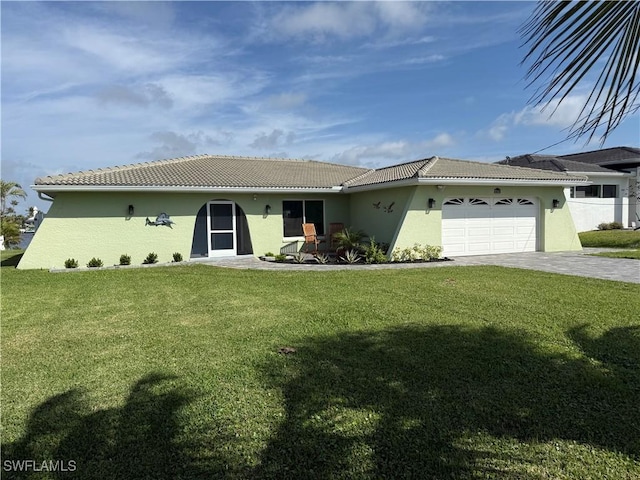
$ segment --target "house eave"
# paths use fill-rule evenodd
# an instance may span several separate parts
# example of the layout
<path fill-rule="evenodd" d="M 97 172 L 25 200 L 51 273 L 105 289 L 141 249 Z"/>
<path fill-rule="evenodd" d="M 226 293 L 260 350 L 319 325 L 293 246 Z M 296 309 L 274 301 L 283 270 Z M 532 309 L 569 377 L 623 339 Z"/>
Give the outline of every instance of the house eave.
<path fill-rule="evenodd" d="M 573 174 L 586 176 L 591 177 L 599 176 L 606 177 L 620 177 L 618 178 L 634 177 L 634 174 L 629 172 L 615 171 L 617 172 L 579 172 L 570 172 Z"/>
<path fill-rule="evenodd" d="M 430 177 L 428 178 L 414 178 L 405 180 L 388 182 L 350 187 L 345 186 L 345 193 L 352 192 L 375 190 L 407 186 L 429 185 L 442 186 L 454 185 L 465 186 L 574 186 L 589 185 L 593 182 L 579 178 L 556 179 L 496 179 L 472 178 Z"/>
<path fill-rule="evenodd" d="M 93 185 L 37 185 L 31 185 L 32 189 L 40 193 L 51 194 L 62 192 L 142 192 L 165 193 L 236 193 L 240 194 L 273 193 L 282 193 L 286 194 L 297 193 L 314 193 L 333 194 L 342 192 L 342 187 L 338 186 L 330 187 L 203 187 L 181 186 L 115 186 Z"/>

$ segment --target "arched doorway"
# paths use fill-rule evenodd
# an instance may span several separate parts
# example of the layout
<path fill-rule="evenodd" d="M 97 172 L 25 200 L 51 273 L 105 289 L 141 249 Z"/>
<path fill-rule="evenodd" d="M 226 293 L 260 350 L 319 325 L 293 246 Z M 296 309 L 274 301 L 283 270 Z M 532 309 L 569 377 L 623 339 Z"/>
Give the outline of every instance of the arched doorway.
<path fill-rule="evenodd" d="M 191 258 L 200 258 L 242 255 L 253 253 L 252 245 L 246 216 L 243 210 L 239 205 L 232 201 L 221 199 L 209 201 L 201 207 L 197 214 L 192 243 Z"/>

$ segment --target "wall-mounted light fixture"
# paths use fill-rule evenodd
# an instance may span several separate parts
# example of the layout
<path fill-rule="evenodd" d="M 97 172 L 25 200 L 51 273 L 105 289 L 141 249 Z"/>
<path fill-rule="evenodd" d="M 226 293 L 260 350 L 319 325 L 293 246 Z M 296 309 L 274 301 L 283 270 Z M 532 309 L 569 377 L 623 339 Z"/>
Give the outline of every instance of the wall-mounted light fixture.
<path fill-rule="evenodd" d="M 255 193 L 253 196 L 253 200 L 256 201 L 257 200 L 257 196 Z"/>
<path fill-rule="evenodd" d="M 267 204 L 264 209 L 265 215 L 269 215 L 271 211 L 271 205 Z"/>
<path fill-rule="evenodd" d="M 497 195 L 501 193 L 501 189 L 499 188 L 494 188 L 494 189 L 493 193 Z"/>
<path fill-rule="evenodd" d="M 445 189 L 445 185 L 437 185 L 437 189 L 439 190 L 443 190 Z"/>
<path fill-rule="evenodd" d="M 128 204 L 128 214 L 129 216 L 133 216 L 134 212 L 134 206 L 130 204 L 129 206 Z"/>
<path fill-rule="evenodd" d="M 553 208 L 555 209 L 559 207 L 560 205 L 560 201 L 557 199 L 553 199 L 552 204 Z"/>
<path fill-rule="evenodd" d="M 433 209 L 434 208 L 436 203 L 435 199 L 431 198 L 429 198 L 428 201 L 428 207 L 429 209 Z"/>

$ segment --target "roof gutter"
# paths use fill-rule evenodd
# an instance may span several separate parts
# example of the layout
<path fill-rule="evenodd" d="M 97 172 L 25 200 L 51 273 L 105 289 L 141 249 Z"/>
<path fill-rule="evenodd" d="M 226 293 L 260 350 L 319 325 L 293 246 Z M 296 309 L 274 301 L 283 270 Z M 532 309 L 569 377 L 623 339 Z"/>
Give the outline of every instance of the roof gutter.
<path fill-rule="evenodd" d="M 554 180 L 548 179 L 544 180 L 526 179 L 521 180 L 511 179 L 495 179 L 445 178 L 439 178 L 432 177 L 428 178 L 415 178 L 392 182 L 386 182 L 369 185 L 353 186 L 354 187 L 345 186 L 345 192 L 354 191 L 352 192 L 374 190 L 405 186 L 431 185 L 440 186 L 451 185 L 474 186 L 561 186 L 565 187 L 572 186 L 589 185 L 593 183 L 585 178 L 577 177 L 569 177 L 566 179 L 560 179 Z"/>
<path fill-rule="evenodd" d="M 47 197 L 45 197 L 43 196 L 43 192 L 38 191 L 38 198 L 44 201 L 53 202 L 54 200 L 55 199 L 47 195 Z"/>
<path fill-rule="evenodd" d="M 38 192 L 39 195 L 60 192 L 146 192 L 169 193 L 238 193 L 242 194 L 271 193 L 342 193 L 342 187 L 338 186 L 324 188 L 322 187 L 311 187 L 307 188 L 301 187 L 219 187 L 165 186 L 106 186 L 84 185 L 31 185 L 31 188 Z"/>
<path fill-rule="evenodd" d="M 590 176 L 594 176 L 617 177 L 633 177 L 634 175 L 633 173 L 629 172 L 615 171 L 617 172 L 588 172 L 576 171 L 571 174 Z"/>

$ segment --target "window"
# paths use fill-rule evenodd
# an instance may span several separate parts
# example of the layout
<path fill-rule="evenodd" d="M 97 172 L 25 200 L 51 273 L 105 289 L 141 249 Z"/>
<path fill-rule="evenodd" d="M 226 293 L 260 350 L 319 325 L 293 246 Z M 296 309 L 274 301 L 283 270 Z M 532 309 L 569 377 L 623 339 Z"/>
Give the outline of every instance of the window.
<path fill-rule="evenodd" d="M 451 198 L 453 199 L 449 199 L 444 202 L 444 205 L 463 205 L 464 203 L 464 199 L 462 198 Z"/>
<path fill-rule="evenodd" d="M 315 224 L 317 235 L 324 235 L 324 202 L 321 200 L 285 200 L 283 203 L 283 227 L 284 237 L 295 237 L 302 236 L 302 223 L 311 223 Z"/>
<path fill-rule="evenodd" d="M 602 192 L 602 198 L 617 198 L 617 185 L 603 185 Z"/>
<path fill-rule="evenodd" d="M 469 199 L 469 204 L 472 205 L 488 205 L 488 203 L 482 199 L 472 198 Z"/>
<path fill-rule="evenodd" d="M 600 195 L 600 185 L 591 185 L 587 186 L 580 186 L 576 187 L 575 194 L 575 198 L 598 198 Z"/>

